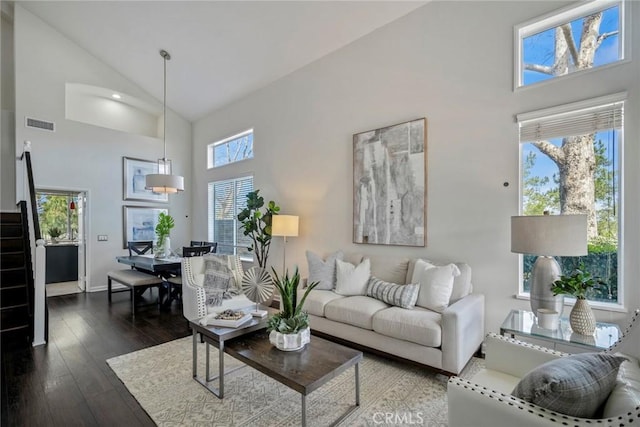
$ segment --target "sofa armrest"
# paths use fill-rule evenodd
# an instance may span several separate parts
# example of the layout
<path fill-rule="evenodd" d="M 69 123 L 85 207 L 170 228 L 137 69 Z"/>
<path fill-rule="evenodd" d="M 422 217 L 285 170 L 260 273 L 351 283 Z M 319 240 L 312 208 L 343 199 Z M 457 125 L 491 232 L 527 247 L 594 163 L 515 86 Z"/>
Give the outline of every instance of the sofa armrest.
<path fill-rule="evenodd" d="M 493 333 L 489 333 L 485 339 L 485 349 L 486 353 L 485 362 L 486 368 L 492 370 L 500 372 L 520 378 L 524 376 L 531 370 L 548 361 L 563 357 L 566 353 L 556 351 L 543 347 L 527 343 Z"/>
<path fill-rule="evenodd" d="M 467 363 L 478 349 L 482 343 L 484 335 L 484 294 L 470 294 L 447 307 L 442 314 L 442 369 L 452 373 L 459 374 Z"/>
<path fill-rule="evenodd" d="M 541 408 L 537 405 L 527 402 L 513 396 L 488 389 L 458 377 L 451 377 L 447 383 L 448 413 L 449 427 L 472 427 L 519 426 L 536 427 L 563 426 L 568 425 L 580 427 L 593 426 L 597 422 L 597 426 L 616 426 L 626 424 L 627 418 L 635 420 L 639 411 L 637 407 L 626 419 L 613 418 L 597 420 L 571 417 Z"/>

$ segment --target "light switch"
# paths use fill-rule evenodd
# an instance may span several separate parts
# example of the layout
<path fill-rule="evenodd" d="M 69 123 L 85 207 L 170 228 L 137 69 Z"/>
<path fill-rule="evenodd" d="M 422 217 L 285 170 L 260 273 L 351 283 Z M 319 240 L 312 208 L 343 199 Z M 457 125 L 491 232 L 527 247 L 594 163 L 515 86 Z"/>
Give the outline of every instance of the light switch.
<path fill-rule="evenodd" d="M 97 238 L 98 241 L 108 241 L 108 236 L 106 235 L 98 235 Z"/>

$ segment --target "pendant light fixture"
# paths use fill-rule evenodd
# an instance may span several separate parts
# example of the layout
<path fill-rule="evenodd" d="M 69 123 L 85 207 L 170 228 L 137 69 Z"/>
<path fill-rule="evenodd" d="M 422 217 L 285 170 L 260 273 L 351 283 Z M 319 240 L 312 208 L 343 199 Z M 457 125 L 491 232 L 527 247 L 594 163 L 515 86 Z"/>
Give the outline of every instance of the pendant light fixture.
<path fill-rule="evenodd" d="M 145 188 L 151 190 L 156 193 L 176 193 L 184 190 L 184 177 L 171 174 L 171 161 L 167 159 L 166 148 L 166 124 L 167 120 L 166 107 L 166 84 L 167 78 L 166 65 L 167 61 L 171 59 L 170 54 L 164 50 L 160 50 L 160 55 L 162 56 L 164 63 L 163 113 L 163 132 L 164 154 L 163 158 L 158 160 L 158 174 L 146 174 L 146 184 Z"/>

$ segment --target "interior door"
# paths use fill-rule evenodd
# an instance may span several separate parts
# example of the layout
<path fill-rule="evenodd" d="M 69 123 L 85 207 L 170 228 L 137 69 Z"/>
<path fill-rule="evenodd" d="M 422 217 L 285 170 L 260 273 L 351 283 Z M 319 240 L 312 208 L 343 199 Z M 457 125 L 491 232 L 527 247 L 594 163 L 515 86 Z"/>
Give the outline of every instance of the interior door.
<path fill-rule="evenodd" d="M 78 234 L 77 238 L 78 246 L 78 286 L 84 293 L 86 290 L 86 279 L 87 275 L 86 268 L 86 237 L 85 226 L 86 220 L 85 216 L 86 210 L 86 193 L 82 192 L 77 194 L 77 201 L 76 206 L 78 217 Z"/>

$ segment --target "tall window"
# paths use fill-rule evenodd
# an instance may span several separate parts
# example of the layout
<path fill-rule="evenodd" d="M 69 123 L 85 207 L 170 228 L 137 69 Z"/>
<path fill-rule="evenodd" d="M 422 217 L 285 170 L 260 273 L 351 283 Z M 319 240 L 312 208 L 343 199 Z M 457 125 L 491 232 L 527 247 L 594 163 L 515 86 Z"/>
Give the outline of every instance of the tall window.
<path fill-rule="evenodd" d="M 603 0 L 582 3 L 577 7 L 573 7 L 516 27 L 515 31 L 516 61 L 516 87 L 524 86 L 576 72 L 616 62 L 624 59 L 624 2 L 620 0 Z"/>
<path fill-rule="evenodd" d="M 521 151 L 521 212 L 525 215 L 541 215 L 546 209 L 554 214 L 588 214 L 588 255 L 584 257 L 563 257 L 559 259 L 563 272 L 570 273 L 582 261 L 588 271 L 604 280 L 607 285 L 595 290 L 588 298 L 593 301 L 621 303 L 622 284 L 618 276 L 619 256 L 621 252 L 619 218 L 622 200 L 620 190 L 623 127 L 624 95 L 614 95 L 593 100 L 526 114 L 519 115 Z M 528 281 L 535 256 L 523 256 L 523 280 L 521 291 L 529 292 Z"/>
<path fill-rule="evenodd" d="M 210 241 L 218 242 L 218 252 L 225 254 L 236 254 L 252 258 L 251 254 L 246 248 L 250 246 L 251 240 L 241 232 L 237 218 L 237 214 L 246 207 L 246 195 L 253 190 L 253 176 L 208 183 L 208 236 Z"/>
<path fill-rule="evenodd" d="M 244 160 L 253 158 L 253 128 L 249 130 L 222 140 L 209 144 L 207 150 L 208 164 L 208 168 L 213 168 L 222 166 Z"/>

